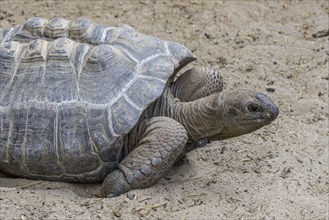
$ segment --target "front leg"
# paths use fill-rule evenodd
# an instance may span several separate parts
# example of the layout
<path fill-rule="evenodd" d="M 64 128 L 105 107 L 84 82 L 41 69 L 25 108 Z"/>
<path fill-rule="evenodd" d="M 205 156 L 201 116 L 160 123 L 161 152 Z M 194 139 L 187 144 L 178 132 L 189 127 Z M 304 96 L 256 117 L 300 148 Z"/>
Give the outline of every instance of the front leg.
<path fill-rule="evenodd" d="M 103 189 L 108 197 L 113 197 L 134 189 L 146 188 L 156 183 L 167 174 L 179 156 L 183 151 L 187 141 L 187 133 L 184 127 L 179 123 L 171 118 L 163 117 L 156 117 L 149 119 L 145 119 L 138 127 L 142 137 L 135 148 L 122 160 L 118 166 L 118 169 L 109 174 L 105 179 L 103 183 Z"/>

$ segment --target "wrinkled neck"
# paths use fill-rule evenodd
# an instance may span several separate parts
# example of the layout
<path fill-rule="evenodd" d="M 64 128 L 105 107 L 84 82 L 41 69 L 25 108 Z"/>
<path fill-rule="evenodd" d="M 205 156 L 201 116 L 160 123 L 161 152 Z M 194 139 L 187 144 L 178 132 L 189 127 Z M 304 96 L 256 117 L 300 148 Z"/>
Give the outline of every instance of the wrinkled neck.
<path fill-rule="evenodd" d="M 186 129 L 188 131 L 189 137 L 191 140 L 195 141 L 212 136 L 220 132 L 224 127 L 224 123 L 217 123 L 220 122 L 224 122 L 224 118 L 218 108 L 218 94 L 213 94 L 213 95 L 206 97 L 190 102 L 181 102 L 176 104 L 174 113 L 173 118 L 181 123 Z"/>
<path fill-rule="evenodd" d="M 219 94 L 214 94 L 194 101 L 188 102 L 182 102 L 178 99 L 174 98 L 172 94 L 169 89 L 165 89 L 163 96 L 157 101 L 154 111 L 153 109 L 153 116 L 166 116 L 174 119 L 179 122 L 184 126 L 187 131 L 190 141 L 195 141 L 212 136 L 219 133 L 221 129 L 225 126 L 224 117 L 219 109 L 220 105 Z"/>

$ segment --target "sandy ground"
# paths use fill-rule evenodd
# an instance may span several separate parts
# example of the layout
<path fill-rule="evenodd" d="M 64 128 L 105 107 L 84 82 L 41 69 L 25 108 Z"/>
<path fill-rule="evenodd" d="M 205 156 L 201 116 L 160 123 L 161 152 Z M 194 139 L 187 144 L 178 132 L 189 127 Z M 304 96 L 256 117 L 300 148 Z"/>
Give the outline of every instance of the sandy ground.
<path fill-rule="evenodd" d="M 213 143 L 188 154 L 187 161 L 174 168 L 170 174 L 153 187 L 143 190 L 136 190 L 129 194 L 130 198 L 125 194 L 113 199 L 97 198 L 100 185 L 69 184 L 4 177 L 0 178 L 0 219 L 185 219 L 328 219 L 329 182 L 328 177 L 328 36 L 317 38 L 312 36 L 320 31 L 328 30 L 329 3 L 324 0 L 289 1 L 132 1 L 22 1 L 0 1 L 0 27 L 7 27 L 22 23 L 33 15 L 49 18 L 60 16 L 72 19 L 83 16 L 107 25 L 115 25 L 119 23 L 127 23 L 144 33 L 183 43 L 195 53 L 199 60 L 190 65 L 210 65 L 220 70 L 225 80 L 225 89 L 237 87 L 266 92 L 278 103 L 281 113 L 274 123 L 254 133 L 237 138 Z"/>

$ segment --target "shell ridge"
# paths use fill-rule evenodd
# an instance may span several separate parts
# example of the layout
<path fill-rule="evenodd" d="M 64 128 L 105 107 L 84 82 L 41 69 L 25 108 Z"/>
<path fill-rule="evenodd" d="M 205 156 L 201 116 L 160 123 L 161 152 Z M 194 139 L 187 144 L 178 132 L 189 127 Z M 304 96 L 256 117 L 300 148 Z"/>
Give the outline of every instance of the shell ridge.
<path fill-rule="evenodd" d="M 38 87 L 39 92 L 37 92 L 37 96 L 34 98 L 37 100 L 41 100 L 41 94 L 43 94 L 42 88 L 44 88 L 45 82 L 45 77 L 48 61 L 48 57 L 50 48 L 50 44 L 53 42 L 49 42 L 45 41 L 47 42 L 46 44 L 45 55 L 46 53 L 45 59 L 43 63 L 43 70 L 41 80 L 39 84 L 39 89 Z"/>
<path fill-rule="evenodd" d="M 25 127 L 24 132 L 24 136 L 23 141 L 21 145 L 21 153 L 22 157 L 20 158 L 22 161 L 22 163 L 26 171 L 30 174 L 31 174 L 30 170 L 27 164 L 27 145 L 26 147 L 27 139 L 28 125 L 29 119 L 29 115 L 30 107 L 26 112 Z"/>
<path fill-rule="evenodd" d="M 144 110 L 142 109 L 138 106 L 130 99 L 128 95 L 124 94 L 123 95 L 124 98 L 131 106 L 140 111 Z"/>
<path fill-rule="evenodd" d="M 121 46 L 124 44 L 117 42 L 116 42 L 112 44 L 112 46 L 119 50 L 123 53 L 130 59 L 136 63 L 140 63 L 140 62 L 133 54 L 129 52 L 130 51 Z M 115 47 L 119 45 L 121 47 Z"/>
<path fill-rule="evenodd" d="M 175 68 L 179 66 L 179 62 L 170 51 L 168 44 L 169 43 L 168 41 L 164 41 L 165 48 L 166 52 L 166 55 L 170 57 L 170 58 L 174 64 L 174 66 Z"/>
<path fill-rule="evenodd" d="M 62 150 L 63 146 L 62 146 L 58 143 L 59 137 L 60 139 L 59 132 L 59 119 L 58 121 L 59 110 L 58 105 L 55 105 L 55 110 L 54 127 L 54 151 L 57 159 L 56 160 L 57 163 L 61 170 L 61 175 L 64 175 L 65 173 L 65 168 L 61 161 L 60 156 L 60 150 Z"/>
<path fill-rule="evenodd" d="M 106 40 L 108 30 L 111 30 L 111 27 L 104 27 L 104 30 L 103 28 L 101 36 L 99 40 L 99 41 L 101 44 L 105 43 L 105 38 Z"/>
<path fill-rule="evenodd" d="M 43 64 L 43 70 L 42 74 L 41 81 L 39 84 L 39 89 L 38 87 L 39 92 L 36 94 L 40 94 L 38 95 L 37 95 L 35 99 L 40 100 L 41 100 L 41 97 L 37 97 L 40 96 L 42 93 L 42 89 L 45 82 L 45 75 L 47 66 L 48 56 L 47 57 L 46 55 L 45 60 Z M 49 52 L 49 44 L 47 44 L 47 50 L 46 54 L 50 53 Z"/>
<path fill-rule="evenodd" d="M 74 74 L 75 86 L 76 86 L 77 96 L 77 100 L 81 100 L 80 91 L 79 78 L 78 80 L 79 76 L 77 75 L 79 75 L 76 70 L 74 65 L 70 60 L 70 65 Z"/>
<path fill-rule="evenodd" d="M 42 54 L 42 52 L 40 53 L 44 60 L 43 59 L 42 66 L 42 76 L 40 82 L 38 84 L 38 88 L 37 86 L 36 91 L 34 99 L 38 99 L 38 94 L 42 94 L 42 90 L 45 79 L 45 75 L 47 63 L 48 56 L 49 50 L 49 46 L 50 42 L 42 40 L 41 41 L 43 42 L 40 42 L 45 44 L 45 46 L 40 48 L 42 49 L 40 50 L 44 50 Z M 31 44 L 35 41 L 32 41 L 30 45 L 31 47 Z M 44 55 L 44 56 L 42 55 L 43 53 Z"/>
<path fill-rule="evenodd" d="M 81 55 L 79 58 L 79 62 L 76 61 L 74 67 L 75 65 L 75 70 L 76 68 L 79 83 L 80 83 L 81 73 L 87 62 L 92 53 L 94 52 L 95 48 L 96 47 L 92 47 L 87 44 L 81 43 L 82 44 L 78 44 L 78 46 L 85 46 Z M 74 56 L 75 59 L 77 59 L 76 54 Z M 76 51 L 75 51 L 76 53 L 78 52 Z"/>
<path fill-rule="evenodd" d="M 91 143 L 89 143 L 91 146 L 91 148 L 95 154 L 96 154 L 100 161 L 101 161 L 101 159 L 99 155 L 99 152 L 96 146 L 96 144 L 93 139 L 90 131 L 90 127 L 88 119 L 88 105 L 87 108 L 87 112 L 86 121 L 85 119 L 87 131 L 89 138 L 89 142 Z"/>
<path fill-rule="evenodd" d="M 83 42 L 86 42 L 90 44 L 94 44 L 92 37 L 92 34 L 94 30 L 98 25 L 96 23 L 92 22 L 85 30 L 85 32 L 81 34 L 79 40 Z"/>
<path fill-rule="evenodd" d="M 140 77 L 140 78 L 145 79 L 150 79 L 159 81 L 165 84 L 166 84 L 167 81 L 159 78 L 148 76 L 143 75 L 141 76 Z"/>
<path fill-rule="evenodd" d="M 3 29 L 5 33 L 4 34 L 2 41 L 1 41 L 2 43 L 10 40 L 14 32 L 15 28 L 5 28 Z"/>
<path fill-rule="evenodd" d="M 111 134 L 115 137 L 120 137 L 121 135 L 116 133 L 114 130 L 115 129 L 111 126 L 113 125 L 112 120 L 112 115 L 111 110 L 110 112 L 111 108 L 109 105 L 109 109 L 110 109 L 108 112 L 107 110 L 108 116 L 107 118 L 108 122 L 108 126 L 109 124 L 108 128 Z"/>
<path fill-rule="evenodd" d="M 6 115 L 8 116 L 9 120 L 8 119 L 9 123 L 6 142 L 4 146 L 5 150 L 5 156 L 3 160 L 4 163 L 8 163 L 10 162 L 9 151 L 10 140 L 12 135 L 13 127 L 13 123 L 11 119 L 10 121 L 10 115 L 8 113 L 6 114 L 5 109 L 5 108 L 0 105 L 0 112 L 1 112 Z M 3 123 L 0 123 L 1 129 L 2 130 Z"/>
<path fill-rule="evenodd" d="M 79 66 L 76 66 L 74 62 L 74 59 L 76 59 L 77 49 L 79 45 L 79 43 L 75 43 L 73 40 L 74 46 L 72 48 L 70 59 L 69 61 L 70 63 L 71 68 L 74 73 L 74 75 L 77 93 L 77 100 L 81 100 L 80 91 L 80 83 L 79 85 L 80 75 Z"/>

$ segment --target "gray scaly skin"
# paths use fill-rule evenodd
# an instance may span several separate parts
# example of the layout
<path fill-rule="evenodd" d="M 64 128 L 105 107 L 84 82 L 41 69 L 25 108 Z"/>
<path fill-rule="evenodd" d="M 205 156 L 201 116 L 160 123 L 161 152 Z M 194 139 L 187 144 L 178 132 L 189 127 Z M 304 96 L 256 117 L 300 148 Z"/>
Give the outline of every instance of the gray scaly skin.
<path fill-rule="evenodd" d="M 194 149 L 197 141 L 205 139 L 210 140 L 221 140 L 249 133 L 258 129 L 274 120 L 277 116 L 279 112 L 278 108 L 267 95 L 243 90 L 238 90 L 221 92 L 223 83 L 218 73 L 212 69 L 202 68 L 197 69 L 193 69 L 182 75 L 184 82 L 179 79 L 174 83 L 172 87 L 168 86 L 165 90 L 163 94 L 153 105 L 148 108 L 142 121 L 127 137 L 126 144 L 130 152 L 119 165 L 117 170 L 108 175 L 103 183 L 103 187 L 107 196 L 112 197 L 117 196 L 133 189 L 149 187 L 161 179 L 170 169 L 173 165 L 175 161 L 185 153 Z M 177 87 L 188 87 L 192 94 L 179 94 Z M 189 102 L 182 102 L 178 97 Z M 201 82 L 207 82 L 205 85 Z"/>

